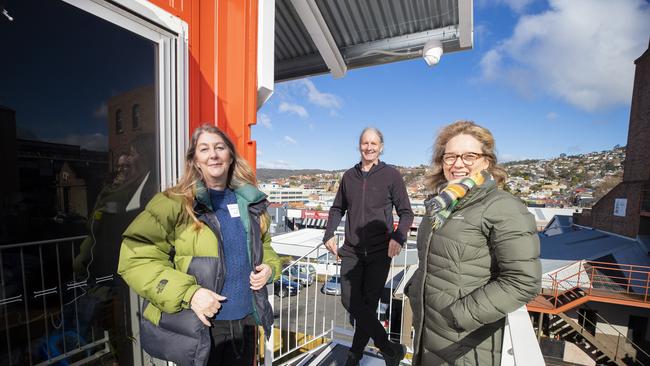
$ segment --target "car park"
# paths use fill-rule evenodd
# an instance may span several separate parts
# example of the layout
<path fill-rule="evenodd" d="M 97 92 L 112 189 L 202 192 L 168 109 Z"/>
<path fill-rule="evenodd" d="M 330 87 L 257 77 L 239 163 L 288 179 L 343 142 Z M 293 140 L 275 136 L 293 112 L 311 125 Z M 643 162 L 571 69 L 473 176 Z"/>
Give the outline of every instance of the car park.
<path fill-rule="evenodd" d="M 288 271 L 285 272 L 289 279 L 297 282 L 304 286 L 311 285 L 316 279 L 316 270 L 314 266 L 310 264 L 302 264 L 298 263 L 291 266 Z"/>
<path fill-rule="evenodd" d="M 325 294 L 339 296 L 341 295 L 341 290 L 340 275 L 338 274 L 334 274 L 336 275 L 333 275 L 325 282 L 321 288 L 321 292 Z"/>
<path fill-rule="evenodd" d="M 297 295 L 300 291 L 301 286 L 298 282 L 290 280 L 288 276 L 282 274 L 281 278 L 274 282 L 274 287 L 275 295 L 280 297 L 293 296 Z"/>

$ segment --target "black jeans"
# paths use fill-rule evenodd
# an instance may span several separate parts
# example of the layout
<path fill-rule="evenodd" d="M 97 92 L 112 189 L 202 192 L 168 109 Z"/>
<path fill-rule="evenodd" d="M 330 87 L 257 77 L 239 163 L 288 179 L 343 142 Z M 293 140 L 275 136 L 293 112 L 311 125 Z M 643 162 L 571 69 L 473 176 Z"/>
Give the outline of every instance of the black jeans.
<path fill-rule="evenodd" d="M 341 280 L 342 302 L 344 307 L 352 316 L 355 320 L 356 326 L 352 344 L 351 351 L 358 354 L 362 353 L 371 337 L 375 344 L 380 350 L 384 350 L 388 341 L 387 334 L 376 315 L 378 303 L 384 288 L 387 276 L 390 268 L 391 258 L 387 256 L 387 251 L 382 251 L 366 255 L 355 255 L 347 253 L 341 253 Z"/>
<path fill-rule="evenodd" d="M 251 366 L 256 365 L 256 354 L 258 338 L 257 327 L 256 323 L 252 315 L 248 315 L 246 318 L 239 320 L 212 320 L 211 334 L 212 344 L 207 366 Z"/>

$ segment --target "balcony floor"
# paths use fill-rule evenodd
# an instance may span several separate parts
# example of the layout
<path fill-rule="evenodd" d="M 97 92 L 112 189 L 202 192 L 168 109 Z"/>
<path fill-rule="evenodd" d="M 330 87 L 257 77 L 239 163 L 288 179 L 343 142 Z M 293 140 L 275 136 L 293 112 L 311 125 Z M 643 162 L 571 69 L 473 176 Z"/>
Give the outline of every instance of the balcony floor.
<path fill-rule="evenodd" d="M 339 366 L 344 365 L 347 358 L 347 352 L 349 348 L 347 345 L 334 341 L 325 348 L 321 350 L 316 354 L 313 355 L 309 361 L 299 363 L 299 365 L 310 366 Z M 384 359 L 372 352 L 365 351 L 362 360 L 361 358 L 360 366 L 381 366 L 385 365 Z"/>

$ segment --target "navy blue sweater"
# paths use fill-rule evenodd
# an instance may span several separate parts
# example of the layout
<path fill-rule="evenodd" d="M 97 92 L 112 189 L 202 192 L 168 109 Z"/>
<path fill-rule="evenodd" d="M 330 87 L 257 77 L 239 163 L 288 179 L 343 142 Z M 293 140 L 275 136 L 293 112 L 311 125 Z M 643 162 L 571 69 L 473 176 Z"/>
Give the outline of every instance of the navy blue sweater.
<path fill-rule="evenodd" d="M 232 217 L 228 207 L 237 208 L 236 194 L 230 189 L 219 191 L 210 189 L 211 204 L 220 224 L 223 241 L 220 245 L 220 255 L 224 255 L 225 261 L 226 274 L 224 286 L 220 295 L 227 297 L 215 318 L 217 320 L 237 320 L 245 317 L 252 312 L 252 292 L 249 277 L 252 269 L 248 254 L 245 229 L 239 216 Z"/>

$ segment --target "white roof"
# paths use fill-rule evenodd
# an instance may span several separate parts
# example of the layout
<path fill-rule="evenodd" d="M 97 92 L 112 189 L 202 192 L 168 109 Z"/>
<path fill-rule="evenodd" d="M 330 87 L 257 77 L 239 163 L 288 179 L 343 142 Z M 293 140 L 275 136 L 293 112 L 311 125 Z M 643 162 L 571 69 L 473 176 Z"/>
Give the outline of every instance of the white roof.
<path fill-rule="evenodd" d="M 309 228 L 299 230 L 279 235 L 272 237 L 272 248 L 280 255 L 288 255 L 296 257 L 301 257 L 310 254 L 307 258 L 315 258 L 326 253 L 327 251 L 323 246 L 321 250 L 310 253 L 315 248 L 322 243 L 325 230 Z"/>

